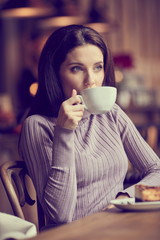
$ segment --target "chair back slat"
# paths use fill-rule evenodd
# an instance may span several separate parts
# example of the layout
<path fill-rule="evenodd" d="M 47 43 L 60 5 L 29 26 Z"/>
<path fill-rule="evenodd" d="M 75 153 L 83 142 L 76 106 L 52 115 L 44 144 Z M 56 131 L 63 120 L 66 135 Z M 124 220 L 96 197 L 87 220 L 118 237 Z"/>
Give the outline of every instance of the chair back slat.
<path fill-rule="evenodd" d="M 3 185 L 7 194 L 9 201 L 11 204 L 14 214 L 19 217 L 25 220 L 23 212 L 19 203 L 19 201 L 17 195 L 13 186 L 12 180 L 12 176 L 14 176 L 13 179 L 14 181 L 15 177 L 15 176 L 12 171 L 13 170 L 9 171 L 9 170 L 13 163 L 14 162 L 10 161 L 3 164 L 0 169 L 0 173 Z"/>
<path fill-rule="evenodd" d="M 26 186 L 26 177 L 29 177 L 29 175 L 24 161 L 7 161 L 7 162 L 1 165 L 0 168 L 0 174 L 3 185 L 8 197 L 10 204 L 11 204 L 14 215 L 23 219 L 25 219 L 22 209 L 22 208 L 25 204 L 26 203 L 31 206 L 33 206 L 36 202 L 36 201 L 31 198 L 28 190 Z M 45 225 L 45 219 L 42 207 L 39 202 L 37 198 L 37 210 L 38 219 L 39 229 Z"/>

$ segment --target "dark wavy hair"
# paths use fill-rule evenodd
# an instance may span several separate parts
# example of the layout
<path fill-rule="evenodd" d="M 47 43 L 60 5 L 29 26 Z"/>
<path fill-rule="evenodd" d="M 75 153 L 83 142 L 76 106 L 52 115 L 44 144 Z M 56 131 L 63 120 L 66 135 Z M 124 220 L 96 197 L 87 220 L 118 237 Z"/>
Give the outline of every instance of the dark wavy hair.
<path fill-rule="evenodd" d="M 29 115 L 37 114 L 56 117 L 58 116 L 60 106 L 65 99 L 63 90 L 59 76 L 59 70 L 61 65 L 64 61 L 67 55 L 73 48 L 87 44 L 91 44 L 97 46 L 102 52 L 104 60 L 104 68 L 105 74 L 104 78 L 103 85 L 108 86 L 115 86 L 115 79 L 113 62 L 112 57 L 110 51 L 108 47 L 105 43 L 100 34 L 91 28 L 81 25 L 70 25 L 61 28 L 53 32 L 46 42 L 42 51 L 39 62 L 38 71 L 38 89 L 33 106 L 31 108 Z"/>

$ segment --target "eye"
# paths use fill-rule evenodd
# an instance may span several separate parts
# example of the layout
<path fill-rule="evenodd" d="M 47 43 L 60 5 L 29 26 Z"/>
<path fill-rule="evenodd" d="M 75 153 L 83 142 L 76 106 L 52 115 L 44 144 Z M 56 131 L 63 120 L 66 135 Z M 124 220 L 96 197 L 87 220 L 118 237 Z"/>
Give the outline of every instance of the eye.
<path fill-rule="evenodd" d="M 77 72 L 82 71 L 82 67 L 78 66 L 73 66 L 71 69 L 72 72 L 75 73 Z"/>
<path fill-rule="evenodd" d="M 102 70 L 103 69 L 103 65 L 101 64 L 98 65 L 94 67 L 94 71 L 98 72 Z"/>

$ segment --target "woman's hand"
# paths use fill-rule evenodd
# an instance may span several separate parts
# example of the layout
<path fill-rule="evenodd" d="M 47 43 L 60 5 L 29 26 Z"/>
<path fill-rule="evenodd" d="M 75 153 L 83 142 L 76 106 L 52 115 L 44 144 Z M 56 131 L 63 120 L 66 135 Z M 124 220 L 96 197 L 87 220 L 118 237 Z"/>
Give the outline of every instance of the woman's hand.
<path fill-rule="evenodd" d="M 119 195 L 118 193 L 118 197 L 115 198 L 118 199 L 130 198 L 128 194 L 126 193 L 120 193 Z M 113 204 L 109 204 L 108 206 L 101 210 L 104 211 L 105 211 L 115 207 Z"/>
<path fill-rule="evenodd" d="M 60 108 L 57 120 L 57 125 L 62 127 L 65 128 L 73 130 L 76 129 L 77 126 L 79 122 L 82 118 L 84 110 L 84 108 L 79 97 L 77 95 L 77 91 L 74 89 L 73 88 L 71 98 L 70 98 L 63 102 Z"/>

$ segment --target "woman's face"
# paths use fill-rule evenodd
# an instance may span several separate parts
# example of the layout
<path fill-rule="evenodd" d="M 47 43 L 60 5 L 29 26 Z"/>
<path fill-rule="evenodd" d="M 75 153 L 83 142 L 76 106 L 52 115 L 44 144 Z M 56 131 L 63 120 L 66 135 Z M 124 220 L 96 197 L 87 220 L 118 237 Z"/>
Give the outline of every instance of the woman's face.
<path fill-rule="evenodd" d="M 104 66 L 103 55 L 101 51 L 97 46 L 89 44 L 85 44 L 87 45 L 80 46 L 75 48 L 68 53 L 65 60 L 61 65 L 59 75 L 60 73 L 60 78 L 65 96 L 66 98 L 70 98 L 72 93 L 72 89 L 76 89 L 78 94 L 80 94 L 81 89 L 89 88 L 98 87 L 102 85 L 104 78 Z"/>

